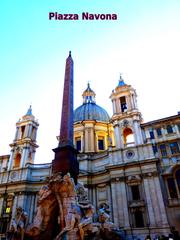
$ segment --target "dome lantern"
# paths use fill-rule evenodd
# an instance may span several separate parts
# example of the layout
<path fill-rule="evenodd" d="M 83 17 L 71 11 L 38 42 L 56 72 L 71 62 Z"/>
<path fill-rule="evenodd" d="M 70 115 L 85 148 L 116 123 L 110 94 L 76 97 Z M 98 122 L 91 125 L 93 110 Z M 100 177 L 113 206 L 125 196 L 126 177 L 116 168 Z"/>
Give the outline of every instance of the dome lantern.
<path fill-rule="evenodd" d="M 95 95 L 96 95 L 94 91 L 90 88 L 90 84 L 88 82 L 87 89 L 83 92 L 82 97 L 83 95 L 83 104 L 90 103 L 95 103 Z"/>

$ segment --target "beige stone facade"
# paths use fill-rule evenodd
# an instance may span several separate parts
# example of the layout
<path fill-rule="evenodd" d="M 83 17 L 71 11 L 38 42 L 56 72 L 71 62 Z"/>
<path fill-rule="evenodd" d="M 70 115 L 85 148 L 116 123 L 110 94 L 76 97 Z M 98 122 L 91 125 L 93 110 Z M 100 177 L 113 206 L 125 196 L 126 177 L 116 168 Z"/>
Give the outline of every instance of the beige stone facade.
<path fill-rule="evenodd" d="M 92 90 L 89 85 L 83 94 L 83 102 L 81 106 L 75 110 L 74 129 L 74 144 L 79 152 L 78 157 L 80 169 L 79 181 L 84 183 L 88 190 L 89 198 L 96 210 L 100 204 L 107 203 L 110 207 L 111 213 L 111 220 L 125 231 L 127 238 L 138 237 L 142 239 L 149 234 L 153 237 L 158 234 L 168 235 L 172 226 L 180 231 L 180 118 L 180 114 L 157 120 L 151 122 L 143 123 L 142 117 L 137 105 L 137 97 L 135 89 L 131 86 L 124 83 L 124 80 L 120 77 L 118 85 L 111 94 L 111 98 L 113 111 L 113 116 L 110 118 L 104 109 L 98 106 L 95 101 L 95 94 Z M 11 151 L 10 155 L 0 156 L 0 232 L 4 233 L 17 206 L 21 206 L 29 214 L 29 222 L 31 223 L 36 209 L 37 193 L 40 188 L 45 182 L 45 178 L 51 174 L 51 164 L 34 164 L 34 160 L 35 152 L 38 146 L 36 142 L 36 132 L 38 127 L 38 123 L 35 119 L 30 109 L 27 113 L 16 125 L 17 129 L 13 143 L 11 145 Z"/>

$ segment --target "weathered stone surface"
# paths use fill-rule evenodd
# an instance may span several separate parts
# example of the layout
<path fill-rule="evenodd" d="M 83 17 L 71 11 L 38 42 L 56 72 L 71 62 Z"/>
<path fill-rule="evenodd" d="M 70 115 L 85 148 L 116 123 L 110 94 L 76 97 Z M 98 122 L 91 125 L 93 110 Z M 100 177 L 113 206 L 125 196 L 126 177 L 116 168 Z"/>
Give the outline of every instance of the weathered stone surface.
<path fill-rule="evenodd" d="M 69 240 L 100 239 L 112 239 L 108 238 L 112 233 L 115 238 L 114 239 L 121 239 L 117 232 L 113 223 L 109 222 L 109 208 L 107 204 L 101 205 L 98 213 L 99 215 L 97 223 L 93 223 L 94 206 L 89 202 L 87 196 L 87 192 L 81 183 L 75 187 L 73 179 L 68 175 L 62 176 L 58 173 L 51 176 L 48 180 L 48 184 L 42 187 L 39 193 L 39 197 L 36 215 L 32 224 L 27 228 L 26 233 L 26 239 L 37 240 L 51 240 L 49 239 L 62 240 L 64 239 Z"/>

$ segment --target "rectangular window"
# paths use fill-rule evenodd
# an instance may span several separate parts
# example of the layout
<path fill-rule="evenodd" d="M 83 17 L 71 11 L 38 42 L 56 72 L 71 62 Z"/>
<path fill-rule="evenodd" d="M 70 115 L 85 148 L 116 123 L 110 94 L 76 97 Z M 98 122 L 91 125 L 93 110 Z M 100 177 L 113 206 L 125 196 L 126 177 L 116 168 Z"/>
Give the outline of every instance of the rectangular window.
<path fill-rule="evenodd" d="M 156 130 L 158 137 L 162 136 L 162 133 L 161 128 L 157 128 Z"/>
<path fill-rule="evenodd" d="M 177 142 L 173 142 L 169 144 L 172 155 L 173 154 L 179 153 L 179 147 Z"/>
<path fill-rule="evenodd" d="M 140 200 L 140 196 L 139 187 L 138 185 L 133 185 L 135 186 L 131 186 L 132 198 L 132 200 Z"/>
<path fill-rule="evenodd" d="M 98 139 L 98 149 L 100 150 L 104 150 L 104 140 L 102 139 Z"/>
<path fill-rule="evenodd" d="M 167 128 L 167 133 L 169 134 L 173 133 L 173 129 L 171 125 L 167 125 L 166 130 Z"/>
<path fill-rule="evenodd" d="M 135 223 L 135 227 L 139 228 L 144 227 L 144 223 L 143 214 L 141 210 L 140 209 L 136 209 L 134 213 Z"/>
<path fill-rule="evenodd" d="M 159 146 L 160 148 L 160 150 L 162 157 L 166 157 L 167 155 L 166 146 L 167 145 L 163 144 Z"/>
<path fill-rule="evenodd" d="M 76 140 L 76 147 L 77 151 L 81 151 L 81 140 L 82 139 L 78 138 Z"/>
<path fill-rule="evenodd" d="M 149 131 L 150 137 L 150 139 L 154 139 L 155 137 L 154 136 L 154 132 L 153 131 Z"/>
<path fill-rule="evenodd" d="M 1 219 L 0 222 L 0 234 L 5 234 L 7 231 L 8 222 L 8 218 L 4 218 L 6 219 Z"/>
<path fill-rule="evenodd" d="M 152 146 L 154 154 L 156 154 L 158 152 L 157 145 L 154 145 Z"/>
<path fill-rule="evenodd" d="M 173 178 L 168 178 L 167 181 L 169 193 L 171 198 L 177 198 L 178 196 L 177 197 L 177 192 L 174 180 Z"/>
<path fill-rule="evenodd" d="M 125 97 L 120 97 L 121 111 L 124 112 L 127 110 L 127 106 L 126 99 Z"/>

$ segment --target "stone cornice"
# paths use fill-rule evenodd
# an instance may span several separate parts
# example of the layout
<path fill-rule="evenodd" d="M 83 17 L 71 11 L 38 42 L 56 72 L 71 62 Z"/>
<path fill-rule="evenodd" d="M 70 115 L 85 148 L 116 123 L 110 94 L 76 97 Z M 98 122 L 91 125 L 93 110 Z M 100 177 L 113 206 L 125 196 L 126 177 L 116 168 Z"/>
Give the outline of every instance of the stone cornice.
<path fill-rule="evenodd" d="M 160 124 L 161 123 L 162 125 L 162 121 L 164 124 L 164 122 L 168 122 L 174 120 L 172 121 L 177 120 L 179 120 L 180 122 L 180 114 L 175 115 L 164 118 L 155 120 L 144 123 L 141 124 L 142 127 L 152 126 L 153 125 Z"/>

